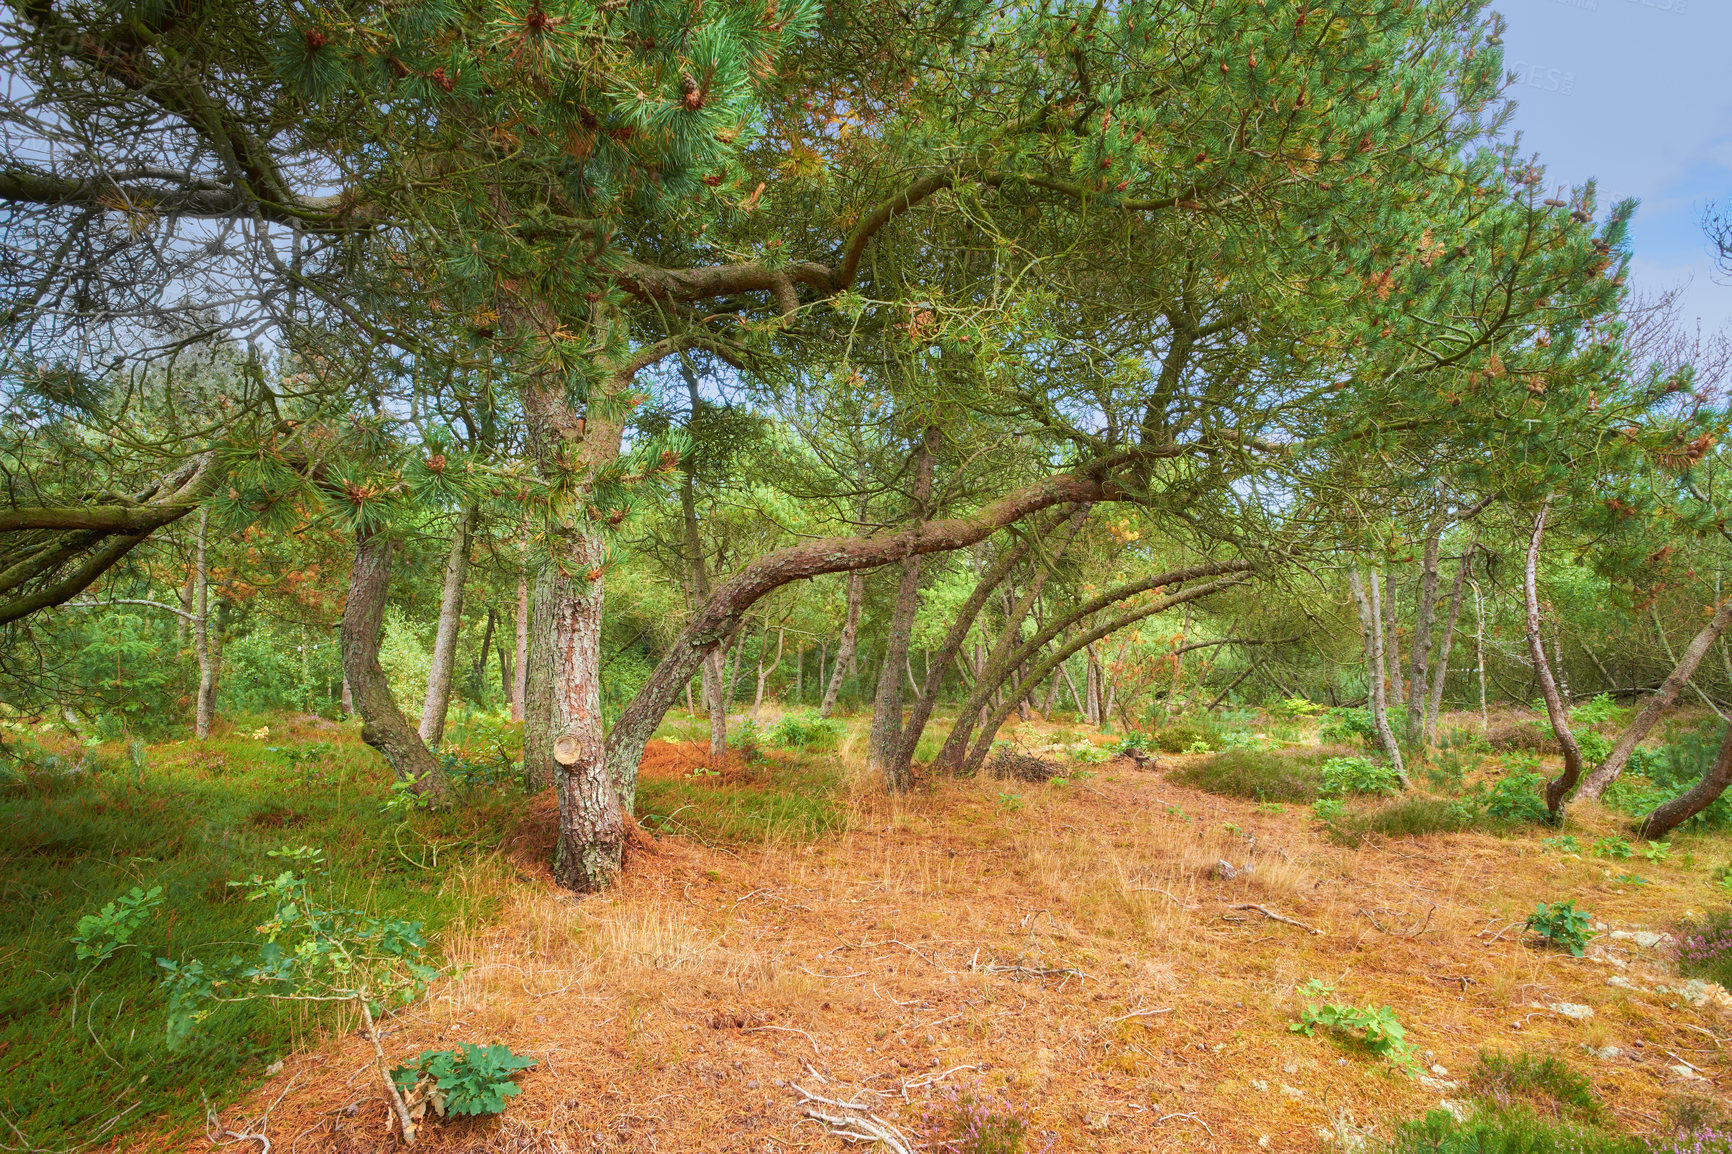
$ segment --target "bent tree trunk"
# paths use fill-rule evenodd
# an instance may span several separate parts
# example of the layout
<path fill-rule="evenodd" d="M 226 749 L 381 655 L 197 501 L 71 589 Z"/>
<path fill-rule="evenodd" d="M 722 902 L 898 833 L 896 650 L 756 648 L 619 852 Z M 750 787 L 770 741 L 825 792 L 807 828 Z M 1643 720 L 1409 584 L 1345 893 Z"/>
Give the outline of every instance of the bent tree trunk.
<path fill-rule="evenodd" d="M 1707 652 L 1732 623 L 1732 598 L 1720 605 L 1710 620 L 1692 641 L 1673 671 L 1620 738 L 1602 765 L 1587 776 L 1578 792 L 1578 798 L 1597 801 L 1610 784 L 1620 775 L 1637 745 L 1644 739 L 1665 711 L 1671 707 Z"/>
<path fill-rule="evenodd" d="M 440 765 L 401 712 L 377 658 L 390 581 L 392 541 L 384 532 L 360 533 L 341 625 L 342 663 L 356 708 L 363 720 L 362 740 L 383 755 L 399 780 L 410 782 L 413 790 L 433 804 L 447 804 L 451 799 L 451 789 Z"/>
<path fill-rule="evenodd" d="M 867 758 L 868 769 L 881 771 L 887 792 L 904 792 L 912 782 L 900 772 L 899 754 L 903 731 L 903 680 L 914 620 L 919 604 L 919 584 L 923 557 L 912 552 L 903 561 L 897 595 L 887 635 L 885 652 L 876 689 Z M 913 496 L 918 518 L 915 533 L 928 517 L 938 429 L 926 428 L 916 455 Z"/>
<path fill-rule="evenodd" d="M 437 748 L 442 739 L 451 696 L 458 635 L 461 624 L 471 538 L 479 513 L 472 504 L 459 518 L 444 571 L 439 615 L 425 698 L 419 726 L 419 735 L 428 748 Z"/>
<path fill-rule="evenodd" d="M 853 663 L 858 637 L 858 630 L 864 593 L 864 572 L 857 570 L 850 573 L 847 585 L 847 603 L 845 623 L 838 645 L 837 658 L 819 710 L 819 718 L 829 718 L 834 708 L 846 669 Z"/>
<path fill-rule="evenodd" d="M 1529 652 L 1545 703 L 1551 727 L 1562 749 L 1564 764 L 1562 773 L 1547 784 L 1545 791 L 1546 805 L 1554 821 L 1561 820 L 1564 801 L 1577 785 L 1583 769 L 1580 750 L 1569 724 L 1566 708 L 1546 656 L 1540 629 L 1540 612 L 1537 591 L 1537 562 L 1551 499 L 1548 497 L 1537 514 L 1524 567 L 1525 626 Z"/>
<path fill-rule="evenodd" d="M 1658 807 L 1636 825 L 1636 832 L 1645 839 L 1658 840 L 1680 825 L 1706 808 L 1722 795 L 1732 780 L 1732 727 L 1729 728 L 1714 762 L 1693 788 L 1678 797 Z"/>
<path fill-rule="evenodd" d="M 1376 570 L 1371 571 L 1369 600 L 1356 566 L 1348 569 L 1349 588 L 1361 623 L 1369 680 L 1368 694 L 1375 731 L 1386 756 L 1405 788 L 1410 786 L 1402 761 L 1401 751 L 1390 727 L 1385 692 L 1382 625 L 1379 582 Z"/>

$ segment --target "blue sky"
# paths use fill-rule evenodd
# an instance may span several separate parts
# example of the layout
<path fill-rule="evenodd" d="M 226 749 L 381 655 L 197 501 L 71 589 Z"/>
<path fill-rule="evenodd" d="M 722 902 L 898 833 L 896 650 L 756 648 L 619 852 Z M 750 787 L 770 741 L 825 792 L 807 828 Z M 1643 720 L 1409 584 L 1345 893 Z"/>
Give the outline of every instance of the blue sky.
<path fill-rule="evenodd" d="M 1687 282 L 1683 316 L 1710 329 L 1732 324 L 1732 282 L 1732 276 L 1716 272 L 1698 221 L 1709 201 L 1732 199 L 1732 73 L 1725 63 L 1726 46 L 1732 43 L 1732 0 L 1494 0 L 1493 7 L 1507 18 L 1506 65 L 1519 76 L 1510 94 L 1519 103 L 1512 126 L 1522 133 L 1523 152 L 1538 154 L 1552 185 L 1573 185 L 1597 177 L 1602 210 L 1614 200 L 1633 195 L 1643 202 L 1633 222 L 1632 285 L 1648 293 Z"/>

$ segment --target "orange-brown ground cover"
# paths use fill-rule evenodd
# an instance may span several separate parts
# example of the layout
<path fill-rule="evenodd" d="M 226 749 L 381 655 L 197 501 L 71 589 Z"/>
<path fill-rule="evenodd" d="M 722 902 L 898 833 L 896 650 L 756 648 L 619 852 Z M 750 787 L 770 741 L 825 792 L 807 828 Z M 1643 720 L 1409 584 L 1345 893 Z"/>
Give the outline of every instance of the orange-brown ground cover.
<path fill-rule="evenodd" d="M 676 837 L 647 840 L 614 892 L 575 901 L 546 880 L 548 798 L 501 855 L 470 870 L 461 883 L 505 894 L 501 917 L 444 948 L 460 973 L 388 1026 L 392 1061 L 461 1042 L 504 1042 L 539 1061 L 500 1120 L 424 1125 L 420 1145 L 432 1151 L 777 1151 L 842 1149 L 842 1143 L 799 1111 L 793 1085 L 836 1100 L 864 1095 L 907 1132 L 948 1086 L 974 1086 L 1022 1105 L 1059 1150 L 1321 1150 L 1338 1122 L 1389 1133 L 1393 1121 L 1437 1107 L 1483 1049 L 1556 1053 L 1592 1075 L 1618 1119 L 1638 1130 L 1659 1119 L 1666 1095 L 1718 1096 L 1726 1010 L 1608 985 L 1614 975 L 1645 989 L 1668 979 L 1658 955 L 1603 938 L 1599 958 L 1577 959 L 1524 942 L 1519 922 L 1537 901 L 1576 897 L 1611 927 L 1665 929 L 1680 913 L 1712 901 L 1705 879 L 1724 847 L 1678 839 L 1671 863 L 1605 862 L 1544 852 L 1539 832 L 1520 838 L 1450 835 L 1345 848 L 1323 841 L 1307 814 L 1202 794 L 1117 761 L 1066 785 L 942 782 L 901 801 L 860 790 L 847 831 L 816 843 L 709 847 Z M 295 1056 L 253 1097 L 224 1116 L 237 1132 L 268 1106 L 273 1154 L 374 1150 L 393 1146 L 365 1042 L 352 1034 Z M 1333 982 L 1340 1000 L 1394 1006 L 1413 1043 L 1447 1073 L 1422 1082 L 1334 1039 L 1293 1034 L 1298 985 L 1313 976 Z M 702 749 L 656 744 L 645 772 L 682 773 L 704 762 Z M 1217 859 L 1256 868 L 1228 882 L 1207 876 Z M 1595 1014 L 1579 1022 L 1537 1005 L 1587 1003 Z M 1613 817 L 1586 811 L 1583 844 Z M 1625 872 L 1652 879 L 1645 888 L 1615 882 Z M 1710 1082 L 1674 1072 L 1693 1064 Z M 1305 924 L 1274 921 L 1249 905 Z"/>

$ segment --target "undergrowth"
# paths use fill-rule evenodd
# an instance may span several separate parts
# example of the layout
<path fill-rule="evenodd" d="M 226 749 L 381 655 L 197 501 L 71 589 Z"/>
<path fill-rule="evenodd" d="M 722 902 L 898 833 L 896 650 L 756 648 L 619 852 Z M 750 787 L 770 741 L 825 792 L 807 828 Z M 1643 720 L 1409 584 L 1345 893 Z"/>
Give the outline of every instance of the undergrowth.
<path fill-rule="evenodd" d="M 835 765 L 792 759 L 751 765 L 745 777 L 716 778 L 640 779 L 636 808 L 637 820 L 655 832 L 694 836 L 706 842 L 764 841 L 773 839 L 812 840 L 843 826 L 846 813 L 842 802 L 843 774 Z"/>
<path fill-rule="evenodd" d="M 1172 775 L 1174 781 L 1215 794 L 1259 801 L 1303 804 L 1315 801 L 1322 791 L 1321 754 L 1235 749 L 1226 751 Z"/>

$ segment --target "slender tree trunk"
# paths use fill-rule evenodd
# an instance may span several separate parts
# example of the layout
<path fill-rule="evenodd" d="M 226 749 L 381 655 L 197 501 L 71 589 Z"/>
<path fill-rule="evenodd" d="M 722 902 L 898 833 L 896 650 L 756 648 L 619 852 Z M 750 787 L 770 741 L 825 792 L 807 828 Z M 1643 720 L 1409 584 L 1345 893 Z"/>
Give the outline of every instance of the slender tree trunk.
<path fill-rule="evenodd" d="M 1464 598 L 1464 592 L 1477 544 L 1477 528 L 1462 556 L 1451 594 L 1447 621 L 1440 640 L 1435 670 L 1431 683 L 1423 739 L 1428 746 L 1435 742 L 1437 722 L 1446 685 L 1455 632 Z"/>
<path fill-rule="evenodd" d="M 442 739 L 452 691 L 458 638 L 461 625 L 471 539 L 479 514 L 473 505 L 463 511 L 458 520 L 444 570 L 439 614 L 425 698 L 419 726 L 420 739 L 431 749 L 436 749 Z"/>
<path fill-rule="evenodd" d="M 384 532 L 360 533 L 343 615 L 341 637 L 343 667 L 362 721 L 362 740 L 383 755 L 399 780 L 410 782 L 414 790 L 433 804 L 449 804 L 451 788 L 439 764 L 401 712 L 378 661 L 381 632 L 389 589 L 393 542 Z"/>
<path fill-rule="evenodd" d="M 522 722 L 525 717 L 526 685 L 529 663 L 528 656 L 531 618 L 530 577 L 526 566 L 519 575 L 516 608 L 514 657 L 509 695 L 512 721 Z"/>
<path fill-rule="evenodd" d="M 1397 714 L 1402 711 L 1404 702 L 1403 679 L 1400 657 L 1397 582 L 1391 575 L 1383 584 L 1384 604 L 1384 624 L 1381 628 L 1381 641 L 1388 667 L 1385 696 L 1387 709 Z M 1377 573 L 1373 570 L 1372 581 L 1375 589 L 1378 578 Z"/>
<path fill-rule="evenodd" d="M 1711 619 L 1694 638 L 1675 667 L 1659 689 L 1649 700 L 1600 766 L 1587 775 L 1578 792 L 1578 799 L 1598 800 L 1610 784 L 1620 775 L 1637 745 L 1644 739 L 1666 710 L 1672 707 L 1683 688 L 1709 650 L 1732 623 L 1732 598 L 1719 606 Z"/>
<path fill-rule="evenodd" d="M 1431 526 L 1422 552 L 1421 577 L 1411 651 L 1410 689 L 1407 708 L 1406 735 L 1409 743 L 1418 744 L 1426 741 L 1426 713 L 1429 703 L 1430 652 L 1433 642 L 1433 628 L 1439 576 L 1438 567 L 1441 538 L 1447 523 L 1441 515 Z"/>
<path fill-rule="evenodd" d="M 525 648 L 521 678 L 524 688 L 523 713 L 523 770 L 528 787 L 539 792 L 555 783 L 552 722 L 554 665 L 552 645 L 553 612 L 566 580 L 560 573 L 556 561 L 550 556 L 543 559 L 531 592 L 529 634 Z"/>
<path fill-rule="evenodd" d="M 904 561 L 886 640 L 886 650 L 879 674 L 868 741 L 867 767 L 881 773 L 888 792 L 904 792 L 911 784 L 911 778 L 903 774 L 899 757 L 903 736 L 903 681 L 914 620 L 919 606 L 919 584 L 923 556 L 912 552 Z M 927 427 L 915 455 L 915 478 L 912 495 L 917 517 L 916 534 L 928 518 L 938 434 L 936 427 Z"/>
<path fill-rule="evenodd" d="M 1562 748 L 1564 764 L 1563 772 L 1546 785 L 1545 800 L 1554 821 L 1561 820 L 1564 803 L 1579 781 L 1582 771 L 1581 753 L 1568 721 L 1567 710 L 1547 659 L 1541 634 L 1540 608 L 1537 591 L 1537 565 L 1551 499 L 1547 497 L 1536 518 L 1524 567 L 1525 625 L 1530 656 L 1546 707 L 1551 726 Z"/>
<path fill-rule="evenodd" d="M 1732 727 L 1729 727 L 1713 764 L 1689 791 L 1658 807 L 1637 824 L 1637 833 L 1645 839 L 1656 840 L 1663 838 L 1674 829 L 1709 806 L 1723 794 L 1732 779 Z"/>
<path fill-rule="evenodd" d="M 778 643 L 774 660 L 766 670 L 763 663 L 763 655 L 761 646 L 758 660 L 757 683 L 751 715 L 755 721 L 763 701 L 766 683 L 778 667 L 783 655 L 785 639 L 785 629 L 778 628 Z"/>
<path fill-rule="evenodd" d="M 195 709 L 195 735 L 198 740 L 208 740 L 214 715 L 216 687 L 215 657 L 210 625 L 208 549 L 208 508 L 201 507 L 198 526 L 194 581 L 194 640 L 200 676 Z"/>
<path fill-rule="evenodd" d="M 486 688 L 487 667 L 493 650 L 493 642 L 497 619 L 497 613 L 494 607 L 488 606 L 482 641 L 478 648 L 472 667 L 471 690 L 478 700 L 485 696 Z"/>
<path fill-rule="evenodd" d="M 794 691 L 795 703 L 797 707 L 803 706 L 804 656 L 806 649 L 803 644 L 797 644 Z"/>
<path fill-rule="evenodd" d="M 1348 569 L 1348 583 L 1361 623 L 1368 670 L 1370 707 L 1374 725 L 1380 744 L 1405 788 L 1409 784 L 1402 761 L 1401 751 L 1389 724 L 1387 700 L 1385 693 L 1385 674 L 1379 580 L 1376 569 L 1371 569 L 1369 601 L 1356 566 Z"/>
<path fill-rule="evenodd" d="M 839 693 L 845 670 L 853 665 L 864 593 L 864 571 L 851 571 L 848 578 L 846 615 L 833 671 L 820 706 L 820 718 L 831 717 Z"/>
<path fill-rule="evenodd" d="M 743 664 L 743 651 L 750 629 L 742 628 L 739 632 L 734 644 L 731 663 L 727 668 L 727 676 L 723 699 L 723 714 L 732 711 L 740 670 Z M 760 639 L 760 650 L 765 640 L 761 630 Z"/>
<path fill-rule="evenodd" d="M 1678 662 L 1658 613 L 1657 605 L 1651 602 L 1649 607 L 1651 619 L 1667 659 L 1676 666 Z M 1687 679 L 1687 683 L 1701 701 L 1723 720 L 1731 720 L 1716 702 L 1696 682 Z"/>

